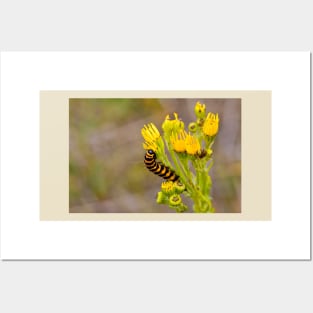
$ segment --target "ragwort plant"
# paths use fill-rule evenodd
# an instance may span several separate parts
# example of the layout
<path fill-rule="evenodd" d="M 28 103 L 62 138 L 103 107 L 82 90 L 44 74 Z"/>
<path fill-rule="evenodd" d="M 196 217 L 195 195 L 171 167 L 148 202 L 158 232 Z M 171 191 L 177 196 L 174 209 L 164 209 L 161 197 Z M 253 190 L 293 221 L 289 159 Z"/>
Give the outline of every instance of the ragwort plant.
<path fill-rule="evenodd" d="M 174 113 L 174 119 L 170 119 L 169 115 L 166 116 L 162 126 L 163 136 L 152 122 L 146 125 L 142 128 L 141 133 L 144 139 L 143 147 L 146 151 L 144 162 L 146 166 L 150 171 L 164 179 L 157 195 L 157 203 L 167 205 L 178 212 L 184 212 L 188 210 L 187 206 L 183 201 L 182 195 L 191 198 L 193 202 L 193 211 L 199 213 L 214 213 L 215 209 L 212 205 L 212 199 L 211 194 L 212 182 L 209 172 L 213 164 L 213 160 L 212 156 L 213 152 L 212 148 L 219 129 L 219 119 L 218 114 L 214 114 L 210 112 L 206 114 L 206 105 L 197 102 L 194 108 L 196 121 L 189 123 L 187 132 L 183 121 L 179 118 L 177 113 Z"/>

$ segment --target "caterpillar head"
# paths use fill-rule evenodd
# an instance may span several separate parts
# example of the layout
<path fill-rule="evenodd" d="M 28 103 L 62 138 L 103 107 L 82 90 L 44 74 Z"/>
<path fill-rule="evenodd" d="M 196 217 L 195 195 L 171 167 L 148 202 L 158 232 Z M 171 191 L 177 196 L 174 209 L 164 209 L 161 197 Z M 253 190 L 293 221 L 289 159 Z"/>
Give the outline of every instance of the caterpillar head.
<path fill-rule="evenodd" d="M 148 154 L 155 157 L 156 155 L 156 153 L 151 149 L 150 149 L 146 152 L 148 152 Z"/>

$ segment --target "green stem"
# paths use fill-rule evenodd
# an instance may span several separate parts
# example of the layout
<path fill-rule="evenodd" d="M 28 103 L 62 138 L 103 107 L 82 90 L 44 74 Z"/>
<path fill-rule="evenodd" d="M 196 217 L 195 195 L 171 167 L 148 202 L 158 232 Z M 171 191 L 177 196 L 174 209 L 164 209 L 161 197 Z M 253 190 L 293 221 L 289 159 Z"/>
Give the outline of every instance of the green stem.
<path fill-rule="evenodd" d="M 164 142 L 162 138 L 162 137 L 159 139 L 160 153 L 158 153 L 158 157 L 164 165 L 168 166 L 169 167 L 170 167 L 170 163 L 165 152 L 164 146 Z M 167 141 L 166 144 L 167 146 Z"/>
<path fill-rule="evenodd" d="M 202 202 L 199 204 L 204 207 L 208 207 L 207 211 L 211 209 L 212 205 L 211 201 L 209 197 L 210 195 L 211 183 L 209 183 L 210 178 L 207 171 L 206 170 L 202 161 L 200 160 L 194 160 L 193 164 L 195 168 L 197 175 L 197 186 L 199 186 L 199 188 L 197 196 L 201 196 Z M 201 209 L 198 210 L 202 211 Z"/>
<path fill-rule="evenodd" d="M 211 161 L 207 168 L 205 169 L 206 173 L 208 173 L 213 165 L 214 161 L 213 163 L 213 159 L 211 159 Z"/>
<path fill-rule="evenodd" d="M 175 170 L 178 175 L 187 188 L 189 188 L 189 190 L 191 190 L 193 189 L 191 185 L 188 181 L 187 177 L 188 177 L 182 169 L 182 168 L 179 164 L 177 159 L 173 150 L 171 149 L 170 148 L 168 144 L 169 140 L 169 138 L 165 138 L 165 140 L 166 146 L 170 154 L 175 165 Z"/>

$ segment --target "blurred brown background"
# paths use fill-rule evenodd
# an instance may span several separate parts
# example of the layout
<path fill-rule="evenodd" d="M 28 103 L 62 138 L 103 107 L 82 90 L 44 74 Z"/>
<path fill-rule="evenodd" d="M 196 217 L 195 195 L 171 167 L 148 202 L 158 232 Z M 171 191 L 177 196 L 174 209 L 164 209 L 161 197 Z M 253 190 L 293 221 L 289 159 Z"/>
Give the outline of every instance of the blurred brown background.
<path fill-rule="evenodd" d="M 147 170 L 143 162 L 145 151 L 142 147 L 141 127 L 145 124 L 153 122 L 161 132 L 161 126 L 167 113 L 173 118 L 173 112 L 177 112 L 188 128 L 188 123 L 195 120 L 194 111 L 194 106 L 197 101 L 206 104 L 207 112 L 218 113 L 220 120 L 220 130 L 213 146 L 214 156 L 214 165 L 210 172 L 212 177 L 213 184 L 212 193 L 214 206 L 218 213 L 241 212 L 241 99 L 70 99 L 69 110 L 70 139 L 69 189 L 70 213 L 76 213 L 150 213 L 175 213 L 165 205 L 157 205 L 155 201 L 162 179 Z"/>

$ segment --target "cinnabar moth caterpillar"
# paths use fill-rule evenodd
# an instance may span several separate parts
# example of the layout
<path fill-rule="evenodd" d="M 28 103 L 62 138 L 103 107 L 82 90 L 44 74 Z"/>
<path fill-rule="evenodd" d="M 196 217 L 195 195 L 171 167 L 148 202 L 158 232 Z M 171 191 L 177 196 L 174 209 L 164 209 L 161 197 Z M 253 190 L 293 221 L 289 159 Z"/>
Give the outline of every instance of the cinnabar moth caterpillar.
<path fill-rule="evenodd" d="M 175 182 L 179 179 L 179 176 L 173 171 L 162 163 L 160 162 L 156 162 L 156 155 L 154 151 L 150 149 L 151 150 L 147 150 L 145 155 L 144 162 L 147 168 L 148 169 L 155 174 L 167 180 Z"/>

